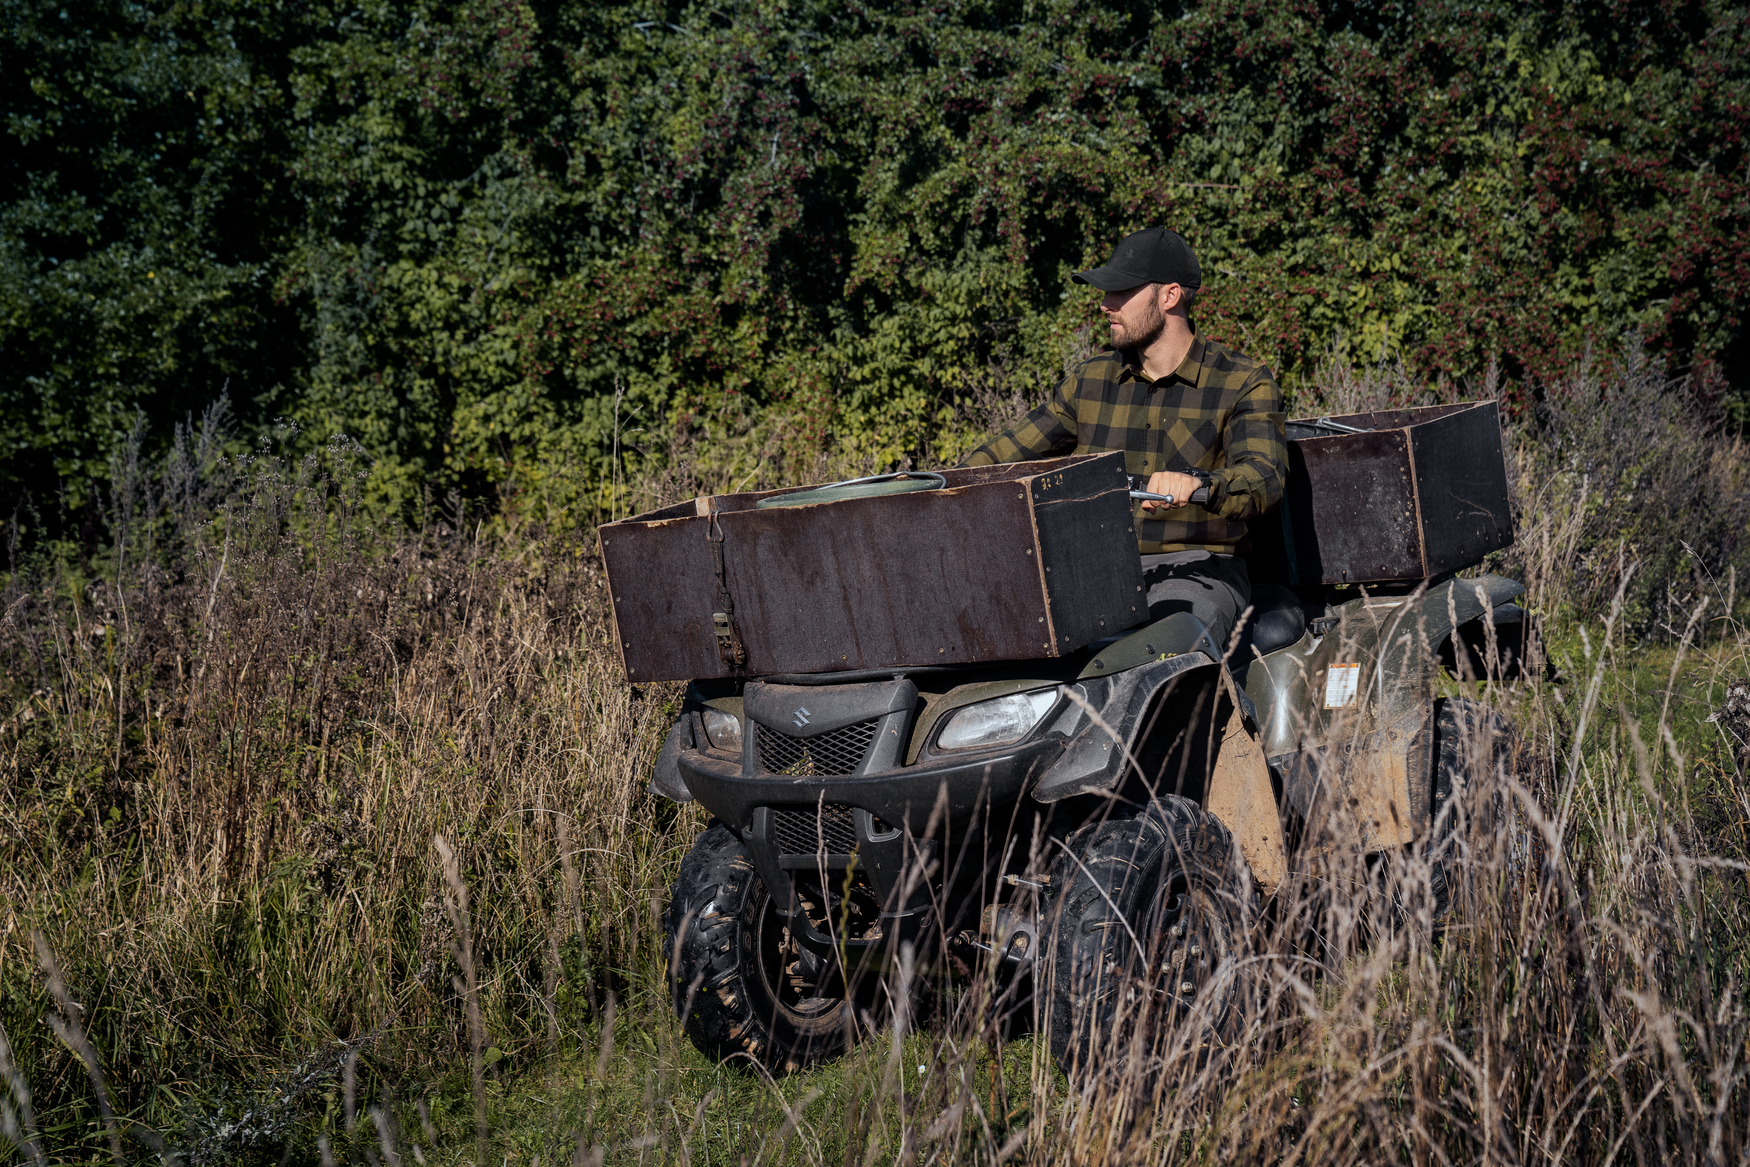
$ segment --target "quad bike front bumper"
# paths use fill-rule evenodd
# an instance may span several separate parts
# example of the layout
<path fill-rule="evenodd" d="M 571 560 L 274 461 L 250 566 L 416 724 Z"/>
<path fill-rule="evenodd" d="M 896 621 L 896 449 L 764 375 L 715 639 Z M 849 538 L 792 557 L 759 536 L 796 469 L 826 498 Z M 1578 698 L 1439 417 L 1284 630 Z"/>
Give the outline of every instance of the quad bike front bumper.
<path fill-rule="evenodd" d="M 921 764 L 850 776 L 818 777 L 745 773 L 740 760 L 707 750 L 681 750 L 676 763 L 691 795 L 739 835 L 798 943 L 821 955 L 837 954 L 851 964 L 873 964 L 882 955 L 897 956 L 902 944 L 918 945 L 939 922 L 929 873 L 953 842 L 956 828 L 984 810 L 1011 805 L 1064 753 L 1064 738 L 1047 736 L 965 758 L 932 759 Z M 853 867 L 869 891 L 854 927 L 848 926 L 847 910 L 822 902 L 851 884 Z"/>

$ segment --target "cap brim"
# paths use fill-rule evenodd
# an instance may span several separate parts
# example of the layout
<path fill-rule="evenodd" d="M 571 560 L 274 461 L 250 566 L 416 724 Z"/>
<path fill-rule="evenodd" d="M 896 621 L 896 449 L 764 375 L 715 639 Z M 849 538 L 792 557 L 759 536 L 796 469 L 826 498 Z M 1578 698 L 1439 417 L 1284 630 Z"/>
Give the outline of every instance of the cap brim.
<path fill-rule="evenodd" d="M 1076 273 L 1071 277 L 1074 282 L 1089 285 L 1106 292 L 1126 291 L 1141 286 L 1149 281 L 1131 274 L 1119 271 L 1109 266 L 1104 266 L 1087 271 Z"/>

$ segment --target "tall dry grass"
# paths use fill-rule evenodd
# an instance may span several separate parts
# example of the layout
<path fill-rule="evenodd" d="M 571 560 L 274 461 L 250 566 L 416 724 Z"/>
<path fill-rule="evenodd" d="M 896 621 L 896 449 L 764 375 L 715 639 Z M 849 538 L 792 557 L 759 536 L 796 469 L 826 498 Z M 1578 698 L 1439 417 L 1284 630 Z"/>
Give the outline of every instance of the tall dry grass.
<path fill-rule="evenodd" d="M 1563 675 L 1513 688 L 1470 684 L 1518 727 L 1517 762 L 1479 739 L 1466 814 L 1491 827 L 1470 837 L 1454 923 L 1428 926 L 1425 858 L 1349 863 L 1279 896 L 1230 970 L 1253 998 L 1244 1039 L 1219 1050 L 1190 1045 L 1070 1089 L 1039 1042 L 1013 1032 L 1015 1001 L 989 976 L 933 995 L 928 1015 L 896 1008 L 885 1033 L 835 1068 L 785 1084 L 715 1075 L 696 1091 L 663 998 L 655 927 L 676 865 L 704 818 L 643 793 L 676 692 L 627 686 L 614 666 L 598 567 L 587 534 L 486 522 L 453 503 L 412 532 L 382 526 L 360 506 L 348 449 L 302 462 L 220 456 L 219 416 L 189 430 L 162 462 L 116 465 L 106 549 L 12 564 L 0 633 L 10 700 L 0 732 L 0 1120 L 19 1160 L 173 1156 L 183 1162 L 429 1157 L 478 1162 L 526 1145 L 506 1124 L 519 1091 L 541 1091 L 533 1141 L 558 1158 L 832 1162 L 1743 1162 L 1750 1149 L 1750 997 L 1744 982 L 1750 923 L 1750 760 L 1730 750 L 1733 721 L 1701 722 L 1750 664 L 1740 587 L 1750 506 L 1745 451 L 1706 422 L 1704 394 L 1629 355 L 1614 368 L 1581 370 L 1511 432 L 1521 539 L 1501 566 L 1526 580 Z M 609 502 L 615 511 L 760 479 L 759 459 L 681 445 Z M 1317 409 L 1400 403 L 1423 392 L 1385 370 L 1329 369 Z M 973 402 L 980 429 L 1016 403 L 996 381 Z"/>
<path fill-rule="evenodd" d="M 637 981 L 632 971 L 649 949 L 647 903 L 661 894 L 697 815 L 657 804 L 644 792 L 654 748 L 672 717 L 673 692 L 627 688 L 614 667 L 596 565 L 581 540 L 526 533 L 487 541 L 465 513 L 449 513 L 415 534 L 384 531 L 358 509 L 348 450 L 294 464 L 269 455 L 235 462 L 191 432 L 161 467 L 117 466 L 114 491 L 115 541 L 88 576 L 54 562 L 17 567 L 8 584 L 0 643 L 16 693 L 0 738 L 0 1013 L 45 1131 L 76 1136 L 92 1101 L 91 1074 L 39 1019 L 53 1012 L 34 935 L 59 962 L 74 1003 L 67 1021 L 88 1035 L 117 1108 L 134 1130 L 177 1132 L 189 1160 L 217 1162 L 303 1126 L 343 1074 L 440 1077 L 470 1048 L 468 1012 L 483 1016 L 494 1073 L 526 1065 L 555 1043 L 560 1015 L 588 1014 Z M 474 902 L 470 943 L 458 949 L 457 912 L 447 909 L 438 836 L 448 839 Z M 470 949 L 481 975 L 454 984 Z"/>
<path fill-rule="evenodd" d="M 1505 750 L 1479 725 L 1467 748 L 1469 786 L 1458 813 L 1461 860 L 1455 915 L 1432 930 L 1427 856 L 1405 852 L 1374 863 L 1341 853 L 1319 879 L 1282 890 L 1228 970 L 1249 1003 L 1247 1032 L 1233 1045 L 1213 1050 L 1186 1042 L 1156 1060 L 1125 1065 L 1040 1119 L 1030 1145 L 1068 1144 L 1076 1161 L 1123 1163 L 1185 1160 L 1283 1162 L 1737 1163 L 1750 1151 L 1750 897 L 1746 896 L 1750 783 L 1718 753 L 1691 753 L 1677 743 L 1670 719 L 1640 724 L 1629 710 L 1601 708 L 1624 629 L 1620 593 L 1603 635 L 1564 686 L 1537 684 L 1487 695 L 1521 729 L 1517 749 Z M 1708 648 L 1742 668 L 1749 643 L 1741 626 Z M 1706 831 L 1689 801 L 1703 788 L 1724 814 Z"/>

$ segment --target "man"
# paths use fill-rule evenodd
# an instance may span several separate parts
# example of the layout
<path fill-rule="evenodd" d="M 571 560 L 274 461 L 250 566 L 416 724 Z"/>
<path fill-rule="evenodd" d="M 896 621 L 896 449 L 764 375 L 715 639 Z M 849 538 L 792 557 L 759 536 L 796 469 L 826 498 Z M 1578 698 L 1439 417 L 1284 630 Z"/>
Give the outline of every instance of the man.
<path fill-rule="evenodd" d="M 1016 426 L 969 455 L 962 465 L 975 466 L 1060 455 L 1123 451 L 1132 478 L 1146 478 L 1146 491 L 1173 497 L 1174 503 L 1141 502 L 1136 525 L 1151 619 L 1186 610 L 1203 621 L 1225 647 L 1252 594 L 1242 553 L 1247 547 L 1247 521 L 1280 502 L 1287 468 L 1282 396 L 1267 367 L 1218 343 L 1198 338 L 1188 312 L 1201 285 L 1200 266 L 1186 240 L 1160 226 L 1124 237 L 1106 265 L 1071 277 L 1106 293 L 1100 307 L 1111 327 L 1112 348 L 1085 361 L 1061 382 L 1050 399 Z M 1207 503 L 1187 503 L 1192 492 L 1207 485 Z"/>

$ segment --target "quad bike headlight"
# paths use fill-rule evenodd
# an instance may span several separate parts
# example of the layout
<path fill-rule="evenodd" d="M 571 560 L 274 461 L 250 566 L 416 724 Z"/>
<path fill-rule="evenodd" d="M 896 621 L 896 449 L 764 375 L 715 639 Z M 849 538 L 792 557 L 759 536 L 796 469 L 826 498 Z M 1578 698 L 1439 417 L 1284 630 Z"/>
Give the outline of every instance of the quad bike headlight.
<path fill-rule="evenodd" d="M 1004 744 L 1024 738 L 1057 703 L 1057 691 L 1055 687 L 999 697 L 963 707 L 950 716 L 937 739 L 936 749 L 951 750 Z"/>
<path fill-rule="evenodd" d="M 709 743 L 713 748 L 724 751 L 739 752 L 742 747 L 741 721 L 736 716 L 714 708 L 706 708 L 703 712 L 704 729 Z"/>

